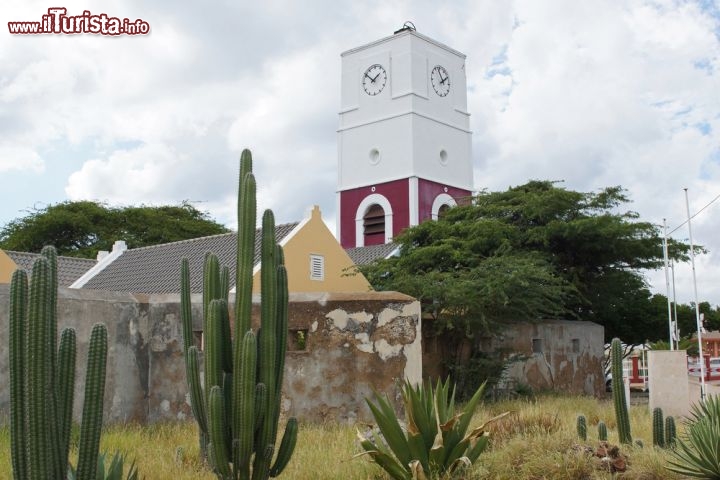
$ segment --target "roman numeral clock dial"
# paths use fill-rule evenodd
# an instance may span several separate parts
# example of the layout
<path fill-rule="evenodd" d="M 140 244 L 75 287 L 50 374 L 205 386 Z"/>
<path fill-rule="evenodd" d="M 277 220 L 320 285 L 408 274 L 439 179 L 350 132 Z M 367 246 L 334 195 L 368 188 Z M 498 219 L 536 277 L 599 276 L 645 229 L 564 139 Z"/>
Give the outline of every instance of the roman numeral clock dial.
<path fill-rule="evenodd" d="M 385 87 L 387 80 L 387 75 L 385 69 L 379 64 L 374 64 L 367 68 L 362 78 L 362 83 L 364 91 L 369 95 L 374 96 L 379 94 Z"/>
<path fill-rule="evenodd" d="M 450 82 L 449 75 L 447 71 L 444 67 L 438 65 L 433 68 L 431 72 L 431 81 L 433 88 L 437 95 L 443 97 L 447 96 L 450 90 Z"/>

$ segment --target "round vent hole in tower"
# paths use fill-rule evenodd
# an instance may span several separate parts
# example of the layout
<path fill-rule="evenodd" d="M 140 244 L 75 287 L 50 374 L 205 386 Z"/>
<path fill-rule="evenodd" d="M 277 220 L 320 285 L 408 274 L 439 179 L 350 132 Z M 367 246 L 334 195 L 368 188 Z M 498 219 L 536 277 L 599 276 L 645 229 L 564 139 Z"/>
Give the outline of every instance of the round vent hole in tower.
<path fill-rule="evenodd" d="M 380 161 L 380 153 L 378 149 L 374 148 L 370 150 L 369 155 L 369 159 L 371 164 L 374 165 L 378 164 Z"/>
<path fill-rule="evenodd" d="M 448 155 L 446 151 L 447 150 L 441 149 L 439 155 L 439 160 L 441 165 L 446 165 L 448 162 Z"/>

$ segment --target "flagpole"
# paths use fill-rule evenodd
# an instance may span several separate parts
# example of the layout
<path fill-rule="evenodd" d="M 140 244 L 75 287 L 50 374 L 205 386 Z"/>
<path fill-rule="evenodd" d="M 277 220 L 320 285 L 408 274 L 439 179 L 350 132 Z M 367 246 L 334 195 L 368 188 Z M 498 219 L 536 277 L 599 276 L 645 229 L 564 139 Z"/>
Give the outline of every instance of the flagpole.
<path fill-rule="evenodd" d="M 692 269 L 693 285 L 695 304 L 698 343 L 701 371 L 701 401 L 705 400 L 706 385 L 705 384 L 705 365 L 702 346 L 702 327 L 700 317 L 697 289 L 696 274 L 694 248 L 692 233 L 691 220 L 688 196 L 688 189 L 684 187 L 686 203 L 686 212 L 687 212 L 690 247 L 690 253 Z"/>
<path fill-rule="evenodd" d="M 679 348 L 680 334 L 678 322 L 677 309 L 676 293 L 675 280 L 674 265 L 674 261 L 672 259 L 670 260 L 671 276 L 672 280 L 673 310 L 674 332 L 678 350 Z"/>
<path fill-rule="evenodd" d="M 668 313 L 669 340 L 670 350 L 675 350 L 673 335 L 672 312 L 670 294 L 670 284 L 668 260 L 669 256 L 668 251 L 667 224 L 666 219 L 663 219 L 663 230 L 664 234 L 663 239 L 663 246 L 664 266 L 666 286 L 666 293 Z"/>

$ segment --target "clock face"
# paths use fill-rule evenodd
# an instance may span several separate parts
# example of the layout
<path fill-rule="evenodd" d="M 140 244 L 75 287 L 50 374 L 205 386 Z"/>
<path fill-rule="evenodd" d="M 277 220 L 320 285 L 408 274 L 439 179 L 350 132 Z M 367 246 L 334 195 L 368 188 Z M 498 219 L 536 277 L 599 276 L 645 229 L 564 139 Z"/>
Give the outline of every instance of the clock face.
<path fill-rule="evenodd" d="M 433 68 L 431 72 L 431 82 L 434 90 L 439 96 L 444 97 L 449 93 L 450 89 L 450 81 L 449 76 L 445 68 L 438 65 Z"/>
<path fill-rule="evenodd" d="M 385 87 L 387 80 L 387 75 L 385 69 L 379 64 L 374 64 L 367 68 L 362 78 L 362 84 L 365 91 L 368 95 L 374 96 L 380 93 Z"/>

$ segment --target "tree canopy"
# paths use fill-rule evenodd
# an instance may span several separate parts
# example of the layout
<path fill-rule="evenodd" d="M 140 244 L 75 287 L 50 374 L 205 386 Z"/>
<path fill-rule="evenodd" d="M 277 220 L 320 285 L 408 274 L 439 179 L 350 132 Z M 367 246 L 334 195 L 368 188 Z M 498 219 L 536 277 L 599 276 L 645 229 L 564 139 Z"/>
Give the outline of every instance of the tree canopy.
<path fill-rule="evenodd" d="M 69 201 L 34 210 L 27 216 L 13 220 L 0 230 L 0 248 L 8 250 L 38 252 L 46 245 L 54 245 L 60 255 L 94 258 L 99 250 L 111 250 L 115 241 L 124 240 L 130 249 L 228 232 L 226 228 L 186 202 L 176 206 L 145 206 L 111 207 L 101 203 L 89 201 Z"/>
<path fill-rule="evenodd" d="M 662 236 L 658 226 L 640 220 L 635 212 L 621 210 L 630 201 L 622 187 L 610 187 L 597 192 L 578 192 L 565 189 L 550 181 L 533 181 L 501 192 L 482 192 L 468 205 L 451 208 L 440 220 L 409 228 L 394 240 L 400 245 L 400 255 L 362 268 L 374 288 L 406 292 L 426 303 L 425 310 L 434 314 L 437 333 L 459 330 L 469 334 L 489 333 L 506 322 L 554 318 L 588 320 L 604 325 L 606 338 L 618 336 L 627 342 L 644 341 L 648 331 L 666 323 L 666 317 L 656 316 L 658 301 L 654 302 L 642 272 L 663 266 Z M 670 254 L 675 260 L 686 260 L 688 245 L 671 241 Z"/>

